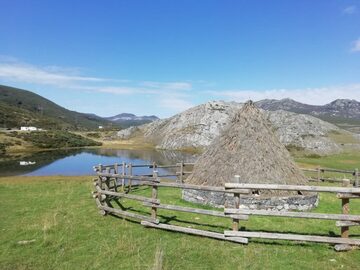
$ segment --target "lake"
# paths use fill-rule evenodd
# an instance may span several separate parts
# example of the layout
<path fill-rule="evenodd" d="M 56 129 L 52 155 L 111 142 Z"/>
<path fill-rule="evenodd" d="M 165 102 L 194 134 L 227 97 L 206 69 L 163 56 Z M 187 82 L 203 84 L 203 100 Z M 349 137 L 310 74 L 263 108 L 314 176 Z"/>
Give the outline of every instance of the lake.
<path fill-rule="evenodd" d="M 125 162 L 135 164 L 148 164 L 154 162 L 160 165 L 174 164 L 178 162 L 194 162 L 196 159 L 196 155 L 172 151 L 142 150 L 128 150 L 106 149 L 78 149 L 76 150 L 67 150 L 45 151 L 26 155 L 21 153 L 14 157 L 0 161 L 0 176 L 26 175 L 31 176 L 56 175 L 94 175 L 93 166 L 100 164 L 106 165 Z M 139 168 L 135 173 L 143 174 L 151 171 L 148 168 Z M 171 171 L 163 170 L 159 170 L 159 174 L 165 174 Z"/>

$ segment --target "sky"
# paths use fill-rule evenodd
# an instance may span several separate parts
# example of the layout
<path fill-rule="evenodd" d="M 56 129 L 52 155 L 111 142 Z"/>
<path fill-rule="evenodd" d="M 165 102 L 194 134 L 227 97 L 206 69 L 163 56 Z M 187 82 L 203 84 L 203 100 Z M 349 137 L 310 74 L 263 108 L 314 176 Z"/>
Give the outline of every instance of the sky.
<path fill-rule="evenodd" d="M 156 115 L 160 117 L 167 117 L 191 107 L 212 100 L 237 101 L 290 98 L 309 104 L 325 104 L 339 98 L 360 99 L 360 1 L 336 0 L 305 0 L 299 1 L 277 0 L 195 0 L 142 0 L 71 1 L 37 0 L 0 0 L 0 84 L 16 87 L 32 91 L 68 109 L 106 116 L 127 112 L 139 115 Z"/>

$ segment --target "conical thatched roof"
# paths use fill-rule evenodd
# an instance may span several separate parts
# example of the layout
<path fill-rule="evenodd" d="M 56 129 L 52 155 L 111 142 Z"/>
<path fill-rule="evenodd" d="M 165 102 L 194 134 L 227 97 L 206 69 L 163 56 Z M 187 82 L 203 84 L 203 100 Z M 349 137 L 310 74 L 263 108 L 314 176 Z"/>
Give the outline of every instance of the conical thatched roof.
<path fill-rule="evenodd" d="M 222 186 L 227 182 L 232 182 L 235 175 L 239 175 L 241 183 L 293 184 L 306 184 L 307 180 L 303 173 L 297 168 L 285 146 L 281 143 L 274 133 L 270 124 L 261 111 L 254 106 L 253 102 L 249 101 L 242 107 L 219 137 L 217 137 L 207 149 L 199 158 L 195 164 L 193 172 L 185 182 L 202 185 Z"/>

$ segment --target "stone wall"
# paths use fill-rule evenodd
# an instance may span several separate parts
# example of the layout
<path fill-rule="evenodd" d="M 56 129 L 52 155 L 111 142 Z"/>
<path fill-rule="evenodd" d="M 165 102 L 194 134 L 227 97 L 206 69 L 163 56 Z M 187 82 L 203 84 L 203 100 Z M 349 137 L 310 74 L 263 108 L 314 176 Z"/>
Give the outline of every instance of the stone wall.
<path fill-rule="evenodd" d="M 260 196 L 255 195 L 251 196 L 240 195 L 240 208 L 244 209 L 248 209 L 279 210 L 279 211 L 284 210 L 284 211 L 289 210 L 306 211 L 317 207 L 319 200 L 318 194 L 313 193 L 309 195 L 300 195 L 285 197 L 279 197 L 263 198 Z M 187 201 L 211 206 L 220 208 L 227 207 L 234 207 L 234 199 L 233 194 L 229 193 L 211 192 L 195 190 L 183 190 L 182 194 L 182 198 Z"/>

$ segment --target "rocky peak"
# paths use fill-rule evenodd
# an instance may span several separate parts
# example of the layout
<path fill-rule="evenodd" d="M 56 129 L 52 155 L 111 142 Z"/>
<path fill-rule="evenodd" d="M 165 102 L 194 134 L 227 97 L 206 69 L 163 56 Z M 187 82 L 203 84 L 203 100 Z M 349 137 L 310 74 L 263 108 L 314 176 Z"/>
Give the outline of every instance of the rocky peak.
<path fill-rule="evenodd" d="M 187 148 L 203 148 L 209 145 L 229 124 L 233 116 L 242 108 L 243 104 L 232 102 L 216 101 L 212 101 L 189 109 L 170 118 L 156 121 L 139 127 L 139 131 L 144 135 L 145 139 L 157 145 L 158 148 L 176 150 Z M 275 111 L 267 111 L 265 114 L 279 138 L 281 142 L 287 146 L 302 148 L 319 153 L 331 153 L 340 149 L 340 145 L 330 139 L 327 135 L 332 132 L 342 132 L 339 128 L 329 123 L 309 115 L 299 114 L 281 110 Z M 118 136 L 121 136 L 124 131 L 120 131 Z"/>

